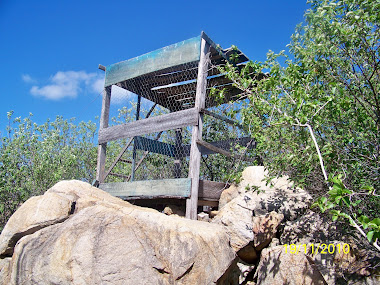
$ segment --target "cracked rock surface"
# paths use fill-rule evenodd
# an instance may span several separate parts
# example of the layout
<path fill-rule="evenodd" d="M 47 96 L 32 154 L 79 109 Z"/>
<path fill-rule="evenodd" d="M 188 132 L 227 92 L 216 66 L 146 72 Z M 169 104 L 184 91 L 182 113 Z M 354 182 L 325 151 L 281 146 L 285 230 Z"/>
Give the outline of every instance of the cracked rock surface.
<path fill-rule="evenodd" d="M 110 195 L 81 181 L 61 181 L 54 186 L 42 196 L 32 198 L 23 204 L 9 221 L 0 237 L 2 257 L 1 261 L 0 280 L 5 284 L 220 284 L 224 274 L 235 260 L 236 254 L 229 244 L 229 238 L 222 226 L 165 215 L 154 210 L 135 206 Z"/>

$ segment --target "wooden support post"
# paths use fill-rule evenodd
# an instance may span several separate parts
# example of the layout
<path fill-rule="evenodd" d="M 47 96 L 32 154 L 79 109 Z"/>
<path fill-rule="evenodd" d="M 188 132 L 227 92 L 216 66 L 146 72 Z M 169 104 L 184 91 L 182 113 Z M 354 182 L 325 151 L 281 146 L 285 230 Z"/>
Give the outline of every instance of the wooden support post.
<path fill-rule="evenodd" d="M 99 132 L 103 129 L 108 127 L 110 106 L 111 90 L 112 86 L 109 86 L 104 89 L 103 96 L 102 105 L 100 123 Z M 105 142 L 100 144 L 99 143 L 98 150 L 97 171 L 96 176 L 96 180 L 100 182 L 98 183 L 103 183 L 105 178 L 104 173 L 105 175 L 105 168 L 106 152 L 107 142 Z"/>
<path fill-rule="evenodd" d="M 191 198 L 186 200 L 186 217 L 194 220 L 197 219 L 198 196 L 199 182 L 199 178 L 201 155 L 200 147 L 197 144 L 197 140 L 202 140 L 203 114 L 198 113 L 198 125 L 192 127 L 192 133 L 190 154 L 189 171 L 189 177 L 192 181 L 191 188 Z M 205 100 L 207 84 L 207 74 L 208 70 L 209 62 L 207 54 L 211 45 L 206 42 L 202 32 L 200 61 L 199 61 L 197 81 L 195 105 L 194 108 L 198 110 L 199 113 L 202 108 L 205 108 Z"/>
<path fill-rule="evenodd" d="M 181 166 L 182 164 L 181 159 L 183 156 L 180 152 L 183 150 L 182 145 L 182 129 L 176 129 L 175 134 L 175 147 L 174 154 L 175 158 L 174 167 L 174 177 L 176 178 L 180 178 L 181 176 Z"/>
<path fill-rule="evenodd" d="M 131 177 L 131 181 L 134 181 L 135 173 L 136 155 L 136 141 L 134 141 L 133 150 L 132 168 Z M 138 121 L 139 120 L 140 112 L 141 99 L 141 95 L 138 95 L 137 107 L 136 112 L 136 121 Z"/>

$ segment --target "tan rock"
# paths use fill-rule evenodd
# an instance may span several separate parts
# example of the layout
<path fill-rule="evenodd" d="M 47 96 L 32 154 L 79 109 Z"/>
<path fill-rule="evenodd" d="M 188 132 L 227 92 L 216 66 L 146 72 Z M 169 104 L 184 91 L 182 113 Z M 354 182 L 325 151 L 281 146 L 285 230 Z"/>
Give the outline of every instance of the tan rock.
<path fill-rule="evenodd" d="M 169 205 L 164 208 L 163 213 L 167 215 L 172 215 L 185 216 L 185 212 L 181 207 L 174 205 Z"/>
<path fill-rule="evenodd" d="M 35 232 L 43 228 L 63 221 L 68 218 L 72 209 L 73 197 L 68 194 L 66 198 L 53 193 L 46 193 L 45 195 L 33 197 L 26 201 L 11 217 L 2 231 L 0 238 L 0 256 L 9 256 L 13 253 L 13 249 L 17 241 L 24 236 Z"/>
<path fill-rule="evenodd" d="M 254 234 L 254 240 L 253 240 L 256 251 L 261 251 L 265 247 L 269 245 L 272 240 L 272 238 L 276 235 L 277 229 L 284 217 L 284 215 L 272 212 L 264 216 L 253 217 L 253 225 L 252 230 Z"/>
<path fill-rule="evenodd" d="M 198 222 L 199 221 L 209 222 L 210 221 L 209 214 L 202 212 L 197 215 L 198 218 Z"/>
<path fill-rule="evenodd" d="M 8 284 L 200 284 L 216 284 L 234 261 L 236 256 L 234 252 L 229 246 L 229 239 L 223 228 L 217 225 L 165 215 L 156 211 L 131 205 L 85 183 L 74 181 L 57 184 L 43 196 L 54 193 L 64 197 L 74 196 L 78 207 L 68 219 L 37 231 L 20 239 L 15 247 L 10 268 L 10 279 Z"/>
<path fill-rule="evenodd" d="M 0 284 L 9 284 L 10 274 L 10 267 L 12 259 L 13 258 L 8 257 L 7 258 L 1 259 L 0 260 Z"/>
<path fill-rule="evenodd" d="M 286 176 L 273 179 L 272 182 L 272 187 L 265 182 L 266 172 L 263 166 L 252 166 L 245 169 L 242 175 L 243 179 L 239 185 L 237 192 L 240 194 L 221 208 L 221 210 L 227 207 L 231 208 L 242 207 L 249 209 L 254 216 L 264 215 L 272 211 L 283 214 L 285 220 L 294 220 L 307 210 L 312 201 L 312 197 L 305 191 L 299 188 L 294 187 L 293 183 L 290 182 Z"/>
<path fill-rule="evenodd" d="M 230 187 L 222 192 L 219 201 L 219 209 L 220 209 L 235 198 L 241 194 L 241 191 L 239 187 L 233 184 Z"/>
<path fill-rule="evenodd" d="M 326 217 L 322 218 L 318 213 L 308 210 L 304 215 L 293 221 L 287 221 L 284 228 L 283 232 L 281 236 L 281 244 L 308 243 L 318 243 L 332 241 L 340 234 L 335 225 L 331 221 L 331 217 Z"/>
<path fill-rule="evenodd" d="M 254 262 L 257 258 L 257 251 L 268 245 L 273 237 L 276 235 L 277 228 L 283 219 L 283 215 L 273 212 L 263 216 L 255 217 L 252 215 L 252 211 L 248 208 L 246 208 L 240 204 L 235 204 L 238 200 L 234 199 L 219 211 L 218 215 L 212 220 L 212 223 L 216 223 L 224 226 L 230 237 L 231 241 L 231 246 L 242 260 L 249 263 Z"/>
<path fill-rule="evenodd" d="M 297 254 L 292 254 L 288 251 L 286 254 L 285 247 L 281 245 L 275 247 L 267 248 L 262 251 L 259 265 L 255 275 L 257 279 L 257 285 L 281 285 L 285 284 L 292 285 L 323 285 L 327 284 L 317 267 L 312 259 L 301 252 Z"/>

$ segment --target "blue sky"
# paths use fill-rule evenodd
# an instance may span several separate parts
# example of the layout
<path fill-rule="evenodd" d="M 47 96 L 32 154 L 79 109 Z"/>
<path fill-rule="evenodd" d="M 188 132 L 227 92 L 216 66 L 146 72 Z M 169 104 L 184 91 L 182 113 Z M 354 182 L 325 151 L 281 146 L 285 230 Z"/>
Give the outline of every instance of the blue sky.
<path fill-rule="evenodd" d="M 264 60 L 266 52 L 270 49 L 279 52 L 288 44 L 296 25 L 303 21 L 303 14 L 307 8 L 306 0 L 196 1 L 96 1 L 67 0 L 43 1 L 0 0 L 0 83 L 1 102 L 0 107 L 0 131 L 4 132 L 7 121 L 6 113 L 14 109 L 14 116 L 28 117 L 29 112 L 34 113 L 34 121 L 41 123 L 60 114 L 66 118 L 76 117 L 77 121 L 92 120 L 100 114 L 101 98 L 99 94 L 102 88 L 104 72 L 98 69 L 98 64 L 107 65 L 131 58 L 162 47 L 199 35 L 203 29 L 214 42 L 225 48 L 235 44 L 252 60 Z M 128 97 L 122 93 L 118 93 L 112 99 L 113 109 L 120 108 L 127 103 Z"/>

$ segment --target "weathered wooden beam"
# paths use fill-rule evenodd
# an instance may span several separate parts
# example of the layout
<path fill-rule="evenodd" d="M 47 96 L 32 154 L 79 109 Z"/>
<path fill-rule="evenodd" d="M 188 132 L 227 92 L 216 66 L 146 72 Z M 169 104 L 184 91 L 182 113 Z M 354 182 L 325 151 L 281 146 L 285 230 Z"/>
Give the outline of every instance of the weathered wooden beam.
<path fill-rule="evenodd" d="M 108 127 L 109 119 L 110 104 L 111 92 L 111 86 L 104 88 L 103 96 L 101 114 L 100 122 L 99 133 L 104 129 Z M 105 141 L 106 142 L 99 143 L 98 150 L 97 169 L 96 176 L 96 180 L 100 183 L 104 182 L 105 176 L 105 172 L 106 150 L 107 142 Z"/>
<path fill-rule="evenodd" d="M 190 62 L 198 61 L 200 57 L 200 50 L 201 38 L 198 36 L 151 52 L 131 59 L 107 66 L 105 82 L 105 86 L 109 86 L 113 84 L 137 77 L 141 75 L 151 73 L 160 70 Z"/>
<path fill-rule="evenodd" d="M 200 180 L 199 183 L 199 194 L 198 198 L 201 200 L 215 201 L 219 201 L 222 192 L 230 186 L 230 184 L 222 183 L 224 182 L 219 182 L 204 180 Z"/>
<path fill-rule="evenodd" d="M 194 125 L 192 129 L 191 148 L 190 152 L 189 171 L 189 177 L 192 181 L 191 186 L 191 197 L 186 202 L 186 217 L 192 219 L 196 220 L 197 218 L 198 195 L 199 183 L 199 178 L 201 154 L 200 150 L 196 141 L 202 139 L 203 116 L 198 110 L 205 108 L 205 100 L 207 85 L 207 76 L 209 64 L 209 59 L 207 55 L 209 51 L 210 44 L 206 42 L 205 38 L 202 37 L 201 41 L 200 58 L 198 69 L 197 83 L 195 104 L 195 108 L 193 108 L 197 110 L 197 117 L 198 124 Z"/>
<path fill-rule="evenodd" d="M 169 198 L 186 198 L 190 197 L 191 182 L 191 178 L 181 178 L 177 179 L 152 180 L 144 181 L 125 182 L 103 183 L 99 184 L 99 188 L 105 191 L 114 196 L 121 197 L 128 197 L 131 199 L 136 199 Z"/>
<path fill-rule="evenodd" d="M 98 140 L 100 144 L 117 139 L 130 137 L 173 129 L 194 125 L 198 125 L 198 109 L 192 108 L 193 109 L 184 110 L 168 114 L 158 116 L 126 124 L 111 127 L 102 129 L 99 132 Z"/>
<path fill-rule="evenodd" d="M 174 157 L 174 150 L 175 146 L 170 144 L 147 138 L 143 137 L 137 136 L 135 138 L 136 149 L 138 149 L 150 152 L 168 156 L 170 157 Z"/>
<path fill-rule="evenodd" d="M 176 129 L 175 134 L 175 139 L 174 154 L 175 158 L 174 165 L 174 177 L 176 178 L 180 178 L 181 176 L 181 167 L 182 163 L 181 159 L 181 155 L 179 151 L 180 150 L 182 150 L 182 129 Z"/>
<path fill-rule="evenodd" d="M 128 148 L 132 142 L 133 140 L 133 138 L 130 138 L 126 145 L 124 146 L 116 158 L 113 162 L 110 167 L 106 173 L 104 177 L 104 181 L 106 179 L 109 174 L 113 169 L 119 160 L 122 161 L 130 163 L 132 163 L 132 161 L 126 161 L 121 159 L 121 158 L 124 153 Z M 149 118 L 149 117 L 153 111 L 157 104 L 154 104 L 151 108 L 147 114 L 145 118 Z"/>
<path fill-rule="evenodd" d="M 245 160 L 246 161 L 250 161 L 255 162 L 255 160 L 247 157 L 243 157 L 238 155 L 234 155 L 234 154 L 221 148 L 217 147 L 214 145 L 210 143 L 206 142 L 202 140 L 197 140 L 197 144 L 198 144 L 206 148 L 215 153 L 218 153 L 224 155 L 228 157 Z"/>
<path fill-rule="evenodd" d="M 111 172 L 110 171 L 109 175 L 118 177 L 123 178 L 127 178 L 127 176 L 125 175 Z"/>
<path fill-rule="evenodd" d="M 145 152 L 141 158 L 138 162 L 135 168 L 135 171 L 137 171 L 137 170 L 140 166 L 146 157 L 149 153 L 150 152 L 146 151 Z M 160 131 L 162 132 L 159 132 L 156 136 L 155 140 L 158 140 L 162 134 L 164 132 Z M 131 177 L 131 175 L 129 175 L 126 179 L 125 181 L 129 181 Z"/>
<path fill-rule="evenodd" d="M 213 152 L 217 153 L 222 154 L 228 157 L 233 157 L 233 155 L 232 153 L 221 148 L 215 146 L 209 143 L 202 140 L 197 140 L 196 143 L 212 151 Z"/>
<path fill-rule="evenodd" d="M 136 154 L 136 138 L 135 136 L 134 141 L 132 157 L 132 166 L 131 177 L 131 181 L 134 181 L 135 172 Z M 136 112 L 136 121 L 138 121 L 140 117 L 141 98 L 141 95 L 138 95 L 138 98 Z"/>
<path fill-rule="evenodd" d="M 104 181 L 111 172 L 117 163 L 121 158 L 124 153 L 128 148 L 131 144 L 133 140 L 133 138 L 130 138 L 126 144 L 122 149 L 107 171 L 104 176 Z"/>
<path fill-rule="evenodd" d="M 219 205 L 219 201 L 217 201 L 203 200 L 199 199 L 198 202 L 198 206 L 203 206 L 218 207 Z"/>
<path fill-rule="evenodd" d="M 206 109 L 201 109 L 201 113 L 202 112 L 205 114 L 213 117 L 224 121 L 230 124 L 238 127 L 242 129 L 243 129 L 243 126 L 236 121 L 228 118 L 224 116 L 217 114 Z"/>

